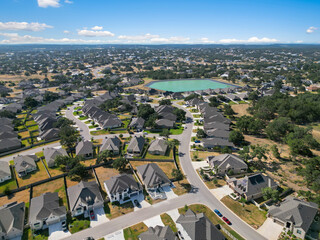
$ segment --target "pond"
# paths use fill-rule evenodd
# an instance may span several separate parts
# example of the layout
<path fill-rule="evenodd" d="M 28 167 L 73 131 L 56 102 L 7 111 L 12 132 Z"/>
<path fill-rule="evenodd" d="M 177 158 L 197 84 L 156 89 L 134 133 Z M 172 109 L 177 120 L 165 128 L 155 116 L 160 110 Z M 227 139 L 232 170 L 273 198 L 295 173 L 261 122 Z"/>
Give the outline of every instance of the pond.
<path fill-rule="evenodd" d="M 159 90 L 175 92 L 182 92 L 191 91 L 211 89 L 223 88 L 227 88 L 233 85 L 224 84 L 224 83 L 209 79 L 183 79 L 181 80 L 164 80 L 152 82 L 146 85 L 146 86 Z"/>

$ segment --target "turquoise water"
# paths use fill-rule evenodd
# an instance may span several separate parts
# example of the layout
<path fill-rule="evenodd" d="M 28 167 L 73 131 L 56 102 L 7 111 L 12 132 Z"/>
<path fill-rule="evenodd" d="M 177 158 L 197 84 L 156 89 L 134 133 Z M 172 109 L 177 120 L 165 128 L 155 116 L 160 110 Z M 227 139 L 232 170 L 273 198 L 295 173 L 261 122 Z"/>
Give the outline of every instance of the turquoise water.
<path fill-rule="evenodd" d="M 190 80 L 171 80 L 169 81 L 163 80 L 152 83 L 149 84 L 148 87 L 160 90 L 166 91 L 179 92 L 192 91 L 209 89 L 226 88 L 231 86 L 229 85 L 208 79 L 194 79 Z"/>

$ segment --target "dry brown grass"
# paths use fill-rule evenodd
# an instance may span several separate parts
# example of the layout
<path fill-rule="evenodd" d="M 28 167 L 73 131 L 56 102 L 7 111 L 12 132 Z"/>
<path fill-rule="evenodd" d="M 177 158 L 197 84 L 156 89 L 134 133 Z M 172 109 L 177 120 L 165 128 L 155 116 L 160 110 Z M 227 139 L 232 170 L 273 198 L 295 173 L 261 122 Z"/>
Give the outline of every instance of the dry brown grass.
<path fill-rule="evenodd" d="M 33 78 L 44 79 L 46 77 L 45 74 L 33 74 L 29 76 L 25 76 L 24 74 L 18 75 L 13 75 L 3 74 L 1 75 L 0 76 L 0 81 L 6 81 L 19 82 L 26 79 L 35 79 Z M 51 77 L 55 74 L 48 73 L 47 76 L 50 81 Z"/>
<path fill-rule="evenodd" d="M 119 175 L 119 171 L 113 168 L 99 167 L 94 169 L 101 185 L 103 185 L 104 181 L 108 180 L 109 179 L 113 176 Z"/>
<path fill-rule="evenodd" d="M 121 216 L 134 211 L 134 207 L 132 201 L 125 203 L 119 206 L 115 205 L 112 205 L 110 202 L 107 204 L 109 208 L 109 213 L 106 214 L 106 215 L 109 219 L 113 219 L 117 217 Z"/>
<path fill-rule="evenodd" d="M 140 88 L 141 89 L 148 90 L 149 88 L 145 86 L 147 84 L 155 80 L 148 78 L 144 78 L 144 80 L 143 78 L 144 82 L 145 83 L 134 86 L 128 87 L 128 89 L 136 89 Z"/>
<path fill-rule="evenodd" d="M 172 188 L 173 192 L 178 195 L 179 195 L 179 196 L 189 192 L 191 190 L 191 186 L 187 179 L 185 177 L 184 179 L 178 182 L 179 181 L 174 182 L 175 188 Z"/>
<path fill-rule="evenodd" d="M 9 195 L 11 196 L 5 196 L 0 198 L 0 206 L 1 206 L 8 203 L 14 202 L 16 201 L 20 203 L 21 202 L 25 202 L 25 203 L 29 202 L 30 192 L 30 190 L 28 189 Z"/>
<path fill-rule="evenodd" d="M 95 165 L 96 161 L 96 157 L 95 159 L 91 159 L 85 160 L 81 162 L 83 165 L 88 166 Z"/>
<path fill-rule="evenodd" d="M 173 178 L 172 174 L 171 176 L 172 170 L 173 169 L 175 169 L 175 166 L 173 162 L 155 162 L 164 172 L 169 178 Z M 150 163 L 152 162 L 144 161 L 130 161 L 131 164 L 136 171 L 136 167 Z"/>
<path fill-rule="evenodd" d="M 36 197 L 41 195 L 44 193 L 49 192 L 53 192 L 58 191 L 59 195 L 59 197 L 63 198 L 65 195 L 64 186 L 64 182 L 63 178 L 61 178 L 45 183 L 46 184 L 41 184 L 37 186 L 33 187 L 33 197 Z"/>
<path fill-rule="evenodd" d="M 247 111 L 247 110 L 249 106 L 249 104 L 235 104 L 230 106 L 232 107 L 232 108 L 236 114 L 237 117 L 240 117 L 244 115 L 250 115 Z"/>
<path fill-rule="evenodd" d="M 21 136 L 21 138 L 25 138 L 30 137 L 30 135 L 29 131 L 26 131 L 18 133 L 19 136 Z"/>
<path fill-rule="evenodd" d="M 206 160 L 208 156 L 217 156 L 221 154 L 222 153 L 215 152 L 199 151 L 192 151 L 191 150 L 190 155 L 192 159 L 193 160 L 194 160 L 194 156 L 196 156 L 197 154 L 199 160 L 200 159 Z"/>
<path fill-rule="evenodd" d="M 36 163 L 38 167 L 38 170 L 35 171 L 22 178 L 19 178 L 16 172 L 15 172 L 17 180 L 18 180 L 19 187 L 20 187 L 36 182 L 44 179 L 49 178 L 49 177 L 42 162 L 40 161 L 39 161 Z"/>

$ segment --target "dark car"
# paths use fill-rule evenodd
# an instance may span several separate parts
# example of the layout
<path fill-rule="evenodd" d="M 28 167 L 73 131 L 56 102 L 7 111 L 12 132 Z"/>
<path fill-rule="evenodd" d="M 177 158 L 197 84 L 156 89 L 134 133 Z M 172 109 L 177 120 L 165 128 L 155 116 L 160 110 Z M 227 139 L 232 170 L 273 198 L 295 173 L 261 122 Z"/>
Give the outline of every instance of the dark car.
<path fill-rule="evenodd" d="M 200 143 L 202 141 L 198 140 L 193 141 L 196 143 Z"/>
<path fill-rule="evenodd" d="M 141 206 L 138 200 L 136 199 L 135 198 L 134 203 L 138 208 L 141 208 Z"/>
<path fill-rule="evenodd" d="M 216 209 L 215 210 L 214 208 L 214 212 L 220 217 L 224 216 L 220 213 L 220 211 Z"/>
<path fill-rule="evenodd" d="M 94 221 L 95 217 L 93 210 L 90 211 L 90 217 L 92 221 L 93 219 Z"/>
<path fill-rule="evenodd" d="M 229 218 L 223 217 L 222 219 L 229 225 L 231 225 L 231 222 L 227 219 Z"/>

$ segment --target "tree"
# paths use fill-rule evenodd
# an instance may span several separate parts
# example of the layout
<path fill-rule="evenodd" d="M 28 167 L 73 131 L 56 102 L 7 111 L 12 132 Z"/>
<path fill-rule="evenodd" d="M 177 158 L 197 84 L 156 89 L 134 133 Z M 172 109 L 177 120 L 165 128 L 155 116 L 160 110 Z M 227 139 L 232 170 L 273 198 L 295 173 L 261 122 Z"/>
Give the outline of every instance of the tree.
<path fill-rule="evenodd" d="M 282 141 L 287 134 L 291 131 L 293 126 L 291 123 L 289 118 L 283 117 L 279 117 L 268 124 L 265 130 L 266 133 L 269 139 L 276 141 Z"/>
<path fill-rule="evenodd" d="M 204 130 L 202 129 L 197 129 L 197 133 L 196 134 L 197 138 L 205 138 L 206 136 L 206 134 Z"/>
<path fill-rule="evenodd" d="M 240 131 L 234 130 L 232 132 L 231 130 L 229 137 L 229 141 L 233 142 L 236 146 L 240 146 L 244 140 L 244 136 L 243 135 Z"/>
<path fill-rule="evenodd" d="M 260 161 L 263 159 L 261 158 L 267 159 L 267 158 L 266 154 L 268 153 L 268 149 L 265 147 L 261 146 L 258 144 L 256 145 L 250 145 L 251 150 L 250 155 L 252 159 L 256 158 Z"/>
<path fill-rule="evenodd" d="M 320 193 L 320 157 L 317 156 L 303 161 L 304 166 L 305 167 L 301 169 L 300 174 L 301 175 L 303 176 L 308 186 L 309 187 L 313 190 L 318 193 Z"/>
<path fill-rule="evenodd" d="M 150 104 L 142 104 L 138 106 L 138 117 L 141 117 L 146 120 L 154 113 L 155 113 L 155 111 L 151 106 Z"/>
<path fill-rule="evenodd" d="M 88 173 L 85 166 L 82 164 L 80 163 L 75 166 L 68 172 L 68 176 L 71 178 L 73 178 L 77 177 L 81 179 L 85 178 L 88 174 Z"/>
<path fill-rule="evenodd" d="M 168 138 L 170 134 L 170 130 L 168 129 L 163 129 L 161 133 L 158 135 Z"/>
<path fill-rule="evenodd" d="M 103 151 L 100 153 L 99 154 L 96 161 L 97 164 L 102 163 L 102 162 L 107 163 L 112 158 L 113 154 L 111 151 L 107 150 L 106 150 L 104 151 Z"/>
<path fill-rule="evenodd" d="M 68 148 L 69 152 L 72 152 L 78 142 L 79 134 L 77 130 L 73 127 L 66 125 L 62 127 L 59 133 L 60 139 L 60 144 Z"/>
<path fill-rule="evenodd" d="M 181 171 L 179 170 L 174 168 L 173 170 L 172 168 L 172 173 L 171 174 L 174 178 L 177 182 L 178 181 L 182 180 L 184 176 L 183 175 Z"/>
<path fill-rule="evenodd" d="M 31 109 L 37 107 L 39 103 L 38 102 L 38 101 L 33 98 L 29 96 L 30 97 L 28 97 L 24 100 L 24 104 L 27 108 Z"/>
<path fill-rule="evenodd" d="M 276 146 L 275 144 L 271 146 L 270 150 L 271 150 L 274 157 L 278 159 L 280 159 L 281 158 L 277 145 Z"/>
<path fill-rule="evenodd" d="M 159 101 L 159 105 L 171 105 L 172 104 L 170 99 L 163 99 Z"/>
<path fill-rule="evenodd" d="M 65 126 L 70 126 L 74 124 L 75 123 L 71 120 L 67 118 L 63 117 L 59 118 L 58 120 L 54 125 L 54 127 L 59 128 L 61 128 Z"/>
<path fill-rule="evenodd" d="M 229 116 L 233 116 L 235 113 L 231 106 L 229 104 L 225 104 L 224 107 L 224 113 Z"/>
<path fill-rule="evenodd" d="M 128 162 L 127 159 L 120 157 L 122 158 L 119 158 L 115 159 L 112 165 L 113 167 L 114 168 L 120 171 L 123 171 L 126 167 Z"/>
<path fill-rule="evenodd" d="M 220 103 L 220 102 L 217 97 L 213 96 L 209 98 L 209 102 L 210 100 L 209 105 L 209 106 L 214 107 L 218 107 Z"/>
<path fill-rule="evenodd" d="M 186 118 L 186 113 L 183 109 L 175 108 L 174 107 L 173 113 L 177 116 L 177 120 L 180 121 L 184 121 Z"/>
<path fill-rule="evenodd" d="M 166 141 L 169 148 L 172 149 L 174 148 L 172 147 L 179 146 L 180 145 L 180 141 L 176 139 L 171 139 L 173 140 L 168 140 Z"/>
<path fill-rule="evenodd" d="M 266 200 L 271 199 L 275 202 L 278 202 L 279 200 L 279 191 L 276 189 L 272 189 L 271 187 L 267 187 L 262 189 L 263 198 Z"/>

